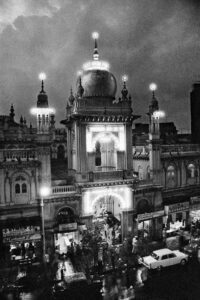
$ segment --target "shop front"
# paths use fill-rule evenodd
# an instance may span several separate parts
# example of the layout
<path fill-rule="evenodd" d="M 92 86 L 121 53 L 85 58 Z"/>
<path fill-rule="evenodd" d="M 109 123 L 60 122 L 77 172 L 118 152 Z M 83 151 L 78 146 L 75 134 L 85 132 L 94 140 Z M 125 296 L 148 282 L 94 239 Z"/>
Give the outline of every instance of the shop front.
<path fill-rule="evenodd" d="M 191 197 L 190 200 L 190 207 L 189 216 L 190 224 L 195 224 L 199 222 L 200 222 L 200 196 L 196 196 L 198 197 Z"/>
<path fill-rule="evenodd" d="M 168 234 L 170 232 L 174 232 L 178 230 L 186 227 L 189 221 L 189 212 L 190 206 L 189 202 L 181 202 L 183 203 L 178 203 L 169 205 L 164 207 L 166 217 L 165 222 L 165 226 L 167 230 Z"/>
<path fill-rule="evenodd" d="M 8 220 L 2 223 L 1 225 L 2 231 L 2 253 L 3 257 L 7 260 L 18 260 L 23 259 L 29 257 L 29 258 L 38 257 L 38 259 L 41 255 L 41 227 L 40 225 L 41 221 L 39 217 L 31 218 L 32 217 L 28 218 Z"/>
<path fill-rule="evenodd" d="M 82 225 L 72 209 L 69 207 L 65 207 L 60 210 L 59 211 L 57 215 L 57 225 L 54 231 L 54 242 L 56 251 L 60 254 L 67 254 L 71 248 L 76 246 L 81 241 L 82 237 L 82 233 L 85 229 L 86 231 L 86 227 L 83 223 Z"/>
<path fill-rule="evenodd" d="M 140 214 L 137 215 L 137 220 L 136 218 L 137 224 L 138 236 L 141 236 L 145 238 L 156 239 L 158 239 L 162 237 L 163 218 L 164 214 L 164 210 L 160 210 L 160 211 L 151 212 Z"/>

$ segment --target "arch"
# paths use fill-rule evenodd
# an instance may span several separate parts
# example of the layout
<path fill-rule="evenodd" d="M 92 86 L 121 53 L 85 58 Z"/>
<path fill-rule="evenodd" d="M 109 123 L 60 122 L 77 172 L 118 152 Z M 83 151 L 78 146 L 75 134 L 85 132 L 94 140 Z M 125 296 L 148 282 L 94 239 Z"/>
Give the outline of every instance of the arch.
<path fill-rule="evenodd" d="M 119 139 L 111 132 L 101 132 L 97 134 L 92 141 L 92 148 L 95 149 L 95 146 L 97 141 L 105 143 L 110 142 L 113 140 L 114 142 L 115 148 L 119 148 Z"/>
<path fill-rule="evenodd" d="M 166 171 L 166 185 L 167 187 L 171 187 L 172 188 L 176 186 L 177 182 L 177 170 L 175 165 L 171 163 L 167 166 Z"/>
<path fill-rule="evenodd" d="M 149 180 L 151 176 L 150 173 L 150 166 L 148 164 L 146 171 L 147 169 L 146 174 L 146 179 Z"/>
<path fill-rule="evenodd" d="M 142 214 L 147 213 L 151 211 L 151 205 L 150 205 L 148 200 L 144 198 L 142 199 L 140 199 L 137 204 L 136 208 L 137 214 Z"/>
<path fill-rule="evenodd" d="M 16 194 L 20 194 L 20 184 L 16 183 L 18 184 L 15 184 L 15 192 Z"/>
<path fill-rule="evenodd" d="M 56 214 L 56 219 L 59 224 L 70 223 L 74 223 L 76 220 L 76 216 L 74 212 L 74 209 L 69 206 L 64 206 L 60 208 L 59 209 Z"/>
<path fill-rule="evenodd" d="M 96 149 L 95 154 L 95 166 L 101 166 L 101 146 L 99 141 L 97 141 L 95 145 L 95 151 Z"/>
<path fill-rule="evenodd" d="M 13 173 L 11 177 L 11 189 L 12 201 L 18 204 L 25 204 L 29 202 L 31 197 L 31 192 L 30 175 L 25 171 L 20 171 L 22 172 L 17 171 Z M 16 192 L 17 190 L 17 194 Z"/>
<path fill-rule="evenodd" d="M 27 184 L 26 183 L 22 183 L 22 193 L 27 193 Z"/>
<path fill-rule="evenodd" d="M 141 180 L 145 179 L 143 177 L 144 174 L 143 169 L 139 164 L 138 169 L 138 176 L 140 180 Z"/>
<path fill-rule="evenodd" d="M 64 145 L 60 144 L 57 148 L 57 159 L 61 160 L 65 159 L 65 149 Z"/>

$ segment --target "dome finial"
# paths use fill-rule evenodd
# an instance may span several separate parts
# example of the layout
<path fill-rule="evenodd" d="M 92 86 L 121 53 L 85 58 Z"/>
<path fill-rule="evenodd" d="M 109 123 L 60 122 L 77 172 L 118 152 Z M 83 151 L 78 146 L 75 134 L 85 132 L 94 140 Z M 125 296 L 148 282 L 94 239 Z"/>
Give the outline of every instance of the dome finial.
<path fill-rule="evenodd" d="M 127 79 L 128 81 L 128 76 L 127 75 L 123 75 L 122 78 L 123 84 L 123 88 L 121 92 L 122 96 L 122 100 L 127 100 L 128 98 L 127 99 L 128 91 L 126 85 Z"/>
<path fill-rule="evenodd" d="M 39 79 L 41 80 L 41 93 L 44 93 L 44 81 L 46 78 L 46 74 L 43 72 L 42 71 L 39 75 Z"/>
<path fill-rule="evenodd" d="M 156 98 L 155 97 L 155 92 L 157 89 L 157 85 L 155 83 L 151 83 L 149 86 L 149 88 L 152 92 L 152 99 Z"/>
<path fill-rule="evenodd" d="M 159 106 L 158 101 L 155 96 L 155 92 L 157 88 L 157 85 L 155 83 L 151 83 L 149 86 L 150 91 L 152 91 L 152 99 L 149 106 L 149 115 L 152 115 L 154 112 L 159 110 Z"/>
<path fill-rule="evenodd" d="M 77 96 L 80 98 L 82 98 L 84 91 L 84 89 L 82 85 L 82 80 L 80 75 L 79 80 L 79 82 L 77 92 Z"/>
<path fill-rule="evenodd" d="M 93 40 L 94 38 L 95 44 L 93 54 L 93 59 L 95 60 L 99 60 L 99 55 L 98 51 L 97 40 L 99 37 L 99 33 L 97 32 L 93 32 L 92 35 Z"/>

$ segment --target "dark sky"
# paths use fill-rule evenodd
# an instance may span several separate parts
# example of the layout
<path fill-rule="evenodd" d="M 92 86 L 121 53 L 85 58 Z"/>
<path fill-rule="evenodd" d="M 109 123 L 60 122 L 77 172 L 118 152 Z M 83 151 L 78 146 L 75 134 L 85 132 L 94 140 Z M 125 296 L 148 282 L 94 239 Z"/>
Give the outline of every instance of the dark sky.
<path fill-rule="evenodd" d="M 147 111 L 148 103 L 151 97 L 148 87 L 150 82 L 156 82 L 158 86 L 157 95 L 161 108 L 166 111 L 168 121 L 174 121 L 179 129 L 190 129 L 189 93 L 192 83 L 200 77 L 200 6 L 199 1 L 185 0 L 34 0 L 0 0 L 0 102 L 1 114 L 7 114 L 11 103 L 15 105 L 17 121 L 22 113 L 28 119 L 30 119 L 29 110 L 36 102 L 36 97 L 40 89 L 38 73 L 44 71 L 47 75 L 45 86 L 49 96 L 49 103 L 55 107 L 57 111 L 56 117 L 57 123 L 65 117 L 65 108 L 70 86 L 75 86 L 77 71 L 81 68 L 82 64 L 92 57 L 93 47 L 91 36 L 92 31 L 98 31 L 100 35 L 99 44 L 100 57 L 110 62 L 112 72 L 118 80 L 118 95 L 121 89 L 121 75 L 125 73 L 129 75 L 128 88 L 133 98 L 134 113 L 143 114 Z"/>

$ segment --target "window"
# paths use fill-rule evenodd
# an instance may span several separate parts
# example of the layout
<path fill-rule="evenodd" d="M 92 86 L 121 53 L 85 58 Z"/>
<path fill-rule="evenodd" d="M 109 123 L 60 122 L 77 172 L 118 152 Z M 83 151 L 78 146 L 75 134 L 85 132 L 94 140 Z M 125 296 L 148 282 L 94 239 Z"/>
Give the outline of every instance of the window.
<path fill-rule="evenodd" d="M 27 187 L 26 183 L 23 183 L 22 186 L 22 193 L 27 193 Z"/>
<path fill-rule="evenodd" d="M 25 177 L 21 175 L 20 175 L 16 177 L 14 185 L 15 194 L 26 194 L 27 192 L 27 181 Z"/>
<path fill-rule="evenodd" d="M 95 165 L 97 166 L 101 166 L 101 147 L 99 142 L 97 142 L 96 145 L 95 160 Z"/>
<path fill-rule="evenodd" d="M 168 255 L 163 255 L 162 258 L 162 260 L 168 259 Z"/>
<path fill-rule="evenodd" d="M 20 193 L 20 186 L 17 182 L 17 184 L 15 184 L 15 193 L 18 194 Z"/>
<path fill-rule="evenodd" d="M 176 183 L 176 171 L 174 166 L 173 165 L 169 165 L 167 169 L 166 179 L 167 181 L 167 186 L 170 187 L 175 187 Z"/>
<path fill-rule="evenodd" d="M 196 169 L 194 164 L 189 164 L 187 167 L 187 174 L 188 178 L 194 178 L 197 172 L 198 175 L 198 171 Z"/>
<path fill-rule="evenodd" d="M 170 258 L 175 258 L 177 256 L 173 253 L 172 253 L 167 256 Z"/>

